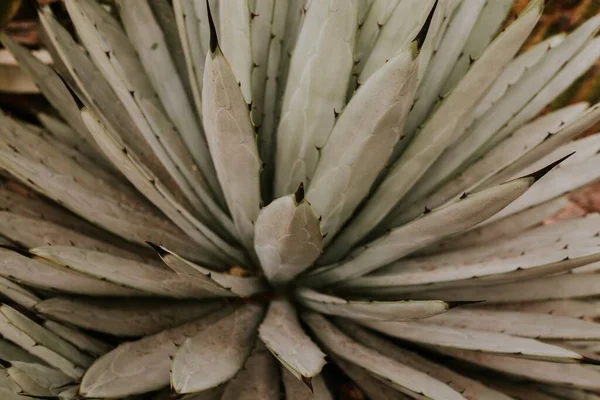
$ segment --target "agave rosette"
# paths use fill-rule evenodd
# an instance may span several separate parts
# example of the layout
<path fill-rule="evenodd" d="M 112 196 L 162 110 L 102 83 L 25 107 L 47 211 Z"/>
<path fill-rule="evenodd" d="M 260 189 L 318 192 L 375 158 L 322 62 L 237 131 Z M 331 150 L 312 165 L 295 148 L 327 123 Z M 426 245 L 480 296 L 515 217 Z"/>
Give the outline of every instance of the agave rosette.
<path fill-rule="evenodd" d="M 594 63 L 600 55 L 600 16 L 593 17 L 569 35 L 556 35 L 518 54 L 542 13 L 543 0 L 532 0 L 515 21 L 500 30 L 513 0 L 234 0 L 118 0 L 113 13 L 94 0 L 64 0 L 77 37 L 58 24 L 49 8 L 39 10 L 40 27 L 53 62 L 50 67 L 3 34 L 1 40 L 58 113 L 38 115 L 39 126 L 0 113 L 0 166 L 8 178 L 27 187 L 31 192 L 14 190 L 14 182 L 0 186 L 0 353 L 2 398 L 189 399 L 334 399 L 337 390 L 323 366 L 329 361 L 356 383 L 370 399 L 576 399 L 600 397 L 600 325 L 594 322 L 600 315 L 600 235 L 597 215 L 545 225 L 544 221 L 566 205 L 566 193 L 600 178 L 600 134 L 575 139 L 600 119 L 600 105 L 576 104 L 536 116 Z"/>

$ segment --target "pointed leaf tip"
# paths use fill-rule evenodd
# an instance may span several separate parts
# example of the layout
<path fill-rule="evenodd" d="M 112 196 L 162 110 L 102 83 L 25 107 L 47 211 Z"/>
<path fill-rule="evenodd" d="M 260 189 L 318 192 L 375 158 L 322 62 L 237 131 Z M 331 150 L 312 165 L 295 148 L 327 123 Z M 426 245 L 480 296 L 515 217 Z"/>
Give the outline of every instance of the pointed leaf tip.
<path fill-rule="evenodd" d="M 145 241 L 145 243 L 149 245 L 152 249 L 156 251 L 160 257 L 162 257 L 167 255 L 170 254 L 159 245 L 153 243 L 149 241 Z"/>
<path fill-rule="evenodd" d="M 543 168 L 524 177 L 522 178 L 526 178 L 529 177 L 534 179 L 534 182 L 539 180 L 557 166 L 567 159 L 572 156 L 575 152 L 573 152 L 569 154 L 550 164 Z"/>
<path fill-rule="evenodd" d="M 302 181 L 299 186 L 294 195 L 295 195 L 295 202 L 298 204 L 300 204 L 304 198 L 305 196 L 304 185 Z"/>
<path fill-rule="evenodd" d="M 478 301 L 450 301 L 446 302 L 448 305 L 449 309 L 451 309 L 462 306 L 468 305 L 477 304 L 485 302 L 485 300 L 480 300 Z"/>
<path fill-rule="evenodd" d="M 303 376 L 302 377 L 302 382 L 308 387 L 312 394 L 313 393 L 314 395 L 314 390 L 311 377 Z"/>
<path fill-rule="evenodd" d="M 206 0 L 208 17 L 209 22 L 210 36 L 210 47 L 211 53 L 215 53 L 216 49 L 219 47 L 217 34 L 216 29 L 212 15 L 211 9 L 210 7 L 209 0 Z"/>

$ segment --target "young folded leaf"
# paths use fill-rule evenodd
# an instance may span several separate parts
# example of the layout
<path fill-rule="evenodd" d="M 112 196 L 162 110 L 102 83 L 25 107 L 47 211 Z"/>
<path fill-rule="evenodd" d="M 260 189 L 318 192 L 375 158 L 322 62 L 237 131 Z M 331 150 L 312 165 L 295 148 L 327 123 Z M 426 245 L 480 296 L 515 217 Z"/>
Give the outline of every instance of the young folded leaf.
<path fill-rule="evenodd" d="M 204 75 L 204 85 L 202 91 L 204 124 L 210 151 L 225 198 L 241 241 L 248 250 L 253 250 L 254 224 L 258 215 L 261 201 L 259 180 L 261 165 L 258 153 L 254 130 L 246 103 L 231 67 L 218 46 L 216 34 L 211 21 L 211 48 L 206 60 Z M 244 12 L 238 8 L 237 12 Z"/>
<path fill-rule="evenodd" d="M 323 242 L 319 218 L 314 212 L 310 204 L 304 197 L 304 190 L 302 184 L 295 194 L 282 197 L 275 200 L 261 210 L 255 224 L 254 248 L 266 276 L 272 285 L 284 285 L 313 264 L 316 259 L 321 255 Z"/>
<path fill-rule="evenodd" d="M 86 397 L 115 398 L 158 390 L 169 384 L 170 358 L 176 354 L 178 347 L 182 345 L 188 337 L 194 336 L 208 328 L 234 311 L 234 307 L 225 307 L 198 320 L 159 333 L 134 342 L 125 343 L 95 361 L 85 374 L 81 382 L 80 394 Z"/>
<path fill-rule="evenodd" d="M 358 205 L 368 194 L 374 181 L 385 165 L 395 145 L 401 140 L 405 118 L 412 103 L 416 88 L 417 68 L 418 63 L 416 41 L 388 62 L 360 87 L 338 119 L 325 146 L 321 151 L 321 155 L 306 195 L 317 213 L 322 219 L 322 231 L 327 234 L 326 242 L 334 237 L 342 226 L 350 217 Z"/>
<path fill-rule="evenodd" d="M 45 328 L 57 335 L 82 351 L 88 354 L 98 357 L 110 351 L 113 347 L 107 344 L 101 340 L 81 331 L 66 325 L 63 325 L 54 321 L 46 321 L 42 323 Z"/>
<path fill-rule="evenodd" d="M 35 305 L 35 310 L 46 317 L 85 329 L 104 333 L 115 336 L 136 337 L 155 334 L 159 332 L 200 318 L 224 306 L 224 302 L 220 300 L 210 300 L 201 302 L 191 301 L 155 300 L 128 300 L 125 304 L 120 300 L 98 299 L 89 299 L 70 297 L 56 297 L 42 301 Z"/>
<path fill-rule="evenodd" d="M 321 315 L 311 312 L 303 312 L 302 318 L 320 342 L 329 350 L 345 360 L 361 366 L 380 379 L 390 384 L 398 390 L 412 397 L 429 399 L 446 400 L 466 400 L 463 396 L 445 384 L 433 378 L 426 374 L 408 367 L 390 358 L 352 340 Z"/>
<path fill-rule="evenodd" d="M 311 340 L 301 327 L 293 305 L 287 299 L 278 299 L 271 302 L 266 316 L 259 328 L 259 338 L 271 352 L 292 375 L 306 383 L 310 384 L 312 378 L 318 375 L 325 364 L 325 354 Z"/>
<path fill-rule="evenodd" d="M 251 350 L 256 338 L 256 330 L 263 316 L 264 306 L 257 304 L 250 303 L 242 306 L 230 314 L 194 336 L 189 337 L 178 350 L 173 359 L 173 363 L 171 367 L 171 386 L 178 393 L 183 394 L 204 391 L 218 386 L 233 378 L 242 367 Z"/>
<path fill-rule="evenodd" d="M 298 301 L 307 308 L 326 314 L 340 316 L 348 318 L 373 320 L 394 321 L 414 320 L 428 318 L 432 316 L 444 313 L 450 309 L 452 305 L 441 301 L 368 301 L 348 300 L 338 297 L 317 292 L 307 288 L 299 288 L 296 293 Z"/>

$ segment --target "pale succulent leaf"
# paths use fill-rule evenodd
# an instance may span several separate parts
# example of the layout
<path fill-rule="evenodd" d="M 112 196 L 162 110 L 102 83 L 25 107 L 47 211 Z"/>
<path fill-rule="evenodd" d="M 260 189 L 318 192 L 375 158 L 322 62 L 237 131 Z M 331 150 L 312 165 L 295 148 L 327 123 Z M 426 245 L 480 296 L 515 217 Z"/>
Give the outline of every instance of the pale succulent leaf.
<path fill-rule="evenodd" d="M 25 350 L 17 345 L 4 339 L 0 339 L 0 359 L 10 362 L 19 361 L 24 363 L 37 364 L 45 365 L 44 361 L 37 357 L 29 353 Z"/>
<path fill-rule="evenodd" d="M 246 361 L 242 370 L 228 383 L 220 400 L 253 400 L 257 398 L 267 400 L 276 400 L 280 399 L 279 377 L 279 371 L 277 363 L 275 359 L 261 343 L 257 341 L 255 346 L 252 352 Z"/>
<path fill-rule="evenodd" d="M 394 321 L 414 320 L 427 318 L 444 313 L 450 309 L 451 305 L 442 301 L 370 301 L 348 300 L 338 297 L 314 291 L 307 288 L 299 288 L 296 293 L 299 303 L 308 308 L 321 313 L 355 319 Z"/>
<path fill-rule="evenodd" d="M 368 371 L 353 363 L 346 361 L 342 358 L 335 355 L 331 357 L 335 363 L 347 376 L 351 378 L 354 383 L 372 400 L 407 400 L 411 398 L 370 375 Z"/>
<path fill-rule="evenodd" d="M 161 246 L 152 245 L 159 254 L 166 265 L 187 279 L 197 280 L 198 284 L 202 284 L 214 291 L 218 296 L 235 297 L 249 297 L 255 294 L 265 291 L 267 287 L 263 278 L 254 276 L 238 276 L 214 271 L 192 262 Z"/>
<path fill-rule="evenodd" d="M 360 87 L 339 117 L 324 148 L 320 151 L 320 159 L 307 192 L 307 198 L 321 218 L 322 230 L 328 235 L 326 242 L 332 239 L 350 217 L 358 205 L 368 194 L 378 175 L 384 167 L 395 145 L 401 140 L 405 118 L 411 106 L 416 88 L 417 68 L 418 63 L 416 43 L 412 43 L 409 47 L 388 62 Z"/>
<path fill-rule="evenodd" d="M 600 324 L 567 317 L 531 313 L 496 310 L 475 310 L 457 309 L 443 315 L 436 316 L 426 321 L 429 323 L 438 324 L 450 327 L 470 329 L 493 332 L 500 332 L 516 336 L 534 338 L 544 340 L 600 340 Z"/>
<path fill-rule="evenodd" d="M 93 356 L 100 356 L 106 353 L 112 349 L 112 346 L 88 334 L 74 328 L 52 321 L 44 321 L 43 326 L 47 329 L 79 349 L 84 352 Z"/>
<path fill-rule="evenodd" d="M 252 39 L 251 24 L 253 8 L 250 3 L 256 3 L 256 1 L 244 0 L 233 0 L 232 4 L 226 7 L 219 7 L 218 12 L 218 17 L 220 25 L 229 28 L 220 30 L 219 35 L 219 42 L 225 56 L 230 63 L 235 82 L 238 82 L 246 104 L 251 104 L 254 100 L 252 96 L 253 90 L 252 80 L 254 43 Z M 204 101 L 208 100 L 207 96 L 203 95 Z"/>
<path fill-rule="evenodd" d="M 73 378 L 66 375 L 58 370 L 39 364 L 17 361 L 13 361 L 7 371 L 10 377 L 27 395 L 45 397 L 56 397 L 63 389 L 63 388 L 73 382 Z"/>
<path fill-rule="evenodd" d="M 137 189 L 143 193 L 182 230 L 194 239 L 196 245 L 201 248 L 203 254 L 195 257 L 202 261 L 215 263 L 215 259 L 222 263 L 233 262 L 239 262 L 244 259 L 244 255 L 237 249 L 222 239 L 207 226 L 190 214 L 173 196 L 157 177 L 143 165 L 132 151 L 127 149 L 126 145 L 116 136 L 108 130 L 91 110 L 84 109 L 82 113 L 83 119 L 92 134 L 105 153 L 129 179 Z"/>
<path fill-rule="evenodd" d="M 551 49 L 535 67 L 526 71 L 516 84 L 511 86 L 500 100 L 494 104 L 493 108 L 474 122 L 472 126 L 435 161 L 428 175 L 430 180 L 435 178 L 437 183 L 450 178 L 468 162 L 482 153 L 490 140 L 496 141 L 506 137 L 506 135 L 533 116 L 562 91 L 552 91 L 562 86 L 565 90 L 577 77 L 576 72 L 580 74 L 590 67 L 588 60 L 580 59 L 560 70 L 571 58 L 576 57 L 577 53 L 595 33 L 600 28 L 600 16 L 589 20 L 566 38 L 561 44 Z M 591 63 L 599 56 L 594 53 L 599 45 L 595 44 L 594 51 L 582 53 L 584 58 L 590 57 Z M 527 114 L 524 118 L 517 114 L 521 110 L 531 105 L 533 112 L 526 110 Z M 549 86 L 555 77 L 556 84 Z"/>
<path fill-rule="evenodd" d="M 424 299 L 443 299 L 447 301 L 485 301 L 489 303 L 509 303 L 523 301 L 534 301 L 591 297 L 600 295 L 600 275 L 594 274 L 567 274 L 540 278 L 506 284 L 455 289 L 444 289 L 436 291 L 431 291 L 415 294 L 413 298 Z"/>
<path fill-rule="evenodd" d="M 188 393 L 199 392 L 216 387 L 232 379 L 242 367 L 251 351 L 256 339 L 256 331 L 264 312 L 264 306 L 250 303 L 242 306 L 235 311 L 196 335 L 189 338 L 185 341 L 175 354 L 171 368 L 171 385 L 177 393 Z"/>
<path fill-rule="evenodd" d="M 360 277 L 343 284 L 341 287 L 361 292 L 375 292 L 379 295 L 396 295 L 427 290 L 436 290 L 444 288 L 482 286 L 499 283 L 507 283 L 540 276 L 566 272 L 591 263 L 600 261 L 600 253 L 596 247 L 586 247 L 573 249 L 548 249 L 542 253 L 536 253 L 476 262 L 465 264 L 454 263 L 438 266 L 426 260 L 416 265 L 404 265 L 400 262 L 387 268 L 384 272 L 369 276 Z"/>
<path fill-rule="evenodd" d="M 266 79 L 268 66 L 269 48 L 272 43 L 271 33 L 272 27 L 274 8 L 277 0 L 251 0 L 250 7 L 251 16 L 250 29 L 252 65 L 251 74 L 251 96 L 252 100 L 251 109 L 252 121 L 255 126 L 261 126 L 266 112 L 264 108 Z"/>
<path fill-rule="evenodd" d="M 529 360 L 517 360 L 511 357 L 481 353 L 468 352 L 459 350 L 443 350 L 444 353 L 451 356 L 474 364 L 478 366 L 498 371 L 515 377 L 562 386 L 567 386 L 596 391 L 600 390 L 600 375 L 597 370 L 584 366 L 580 365 L 557 363 Z"/>
<path fill-rule="evenodd" d="M 336 115 L 341 112 L 345 105 L 346 92 L 353 63 L 353 50 L 357 28 L 358 0 L 327 0 L 310 3 L 306 16 L 293 53 L 282 106 L 276 142 L 275 196 L 279 197 L 294 192 L 300 183 L 309 184 L 319 160 L 319 149 L 325 145 L 336 121 Z M 328 68 L 332 61 L 335 62 L 336 68 Z"/>
<path fill-rule="evenodd" d="M 236 228 L 242 243 L 248 249 L 253 249 L 254 223 L 258 215 L 261 201 L 259 180 L 261 164 L 258 153 L 254 130 L 247 106 L 231 68 L 217 45 L 206 58 L 203 91 L 203 108 L 204 124 L 210 151 L 217 170 L 217 175 L 220 182 Z M 234 9 L 238 7 L 226 7 Z"/>
<path fill-rule="evenodd" d="M 394 0 L 390 1 L 376 1 L 367 17 L 368 25 L 361 26 L 357 44 L 358 52 L 355 56 L 358 60 L 358 64 L 353 68 L 353 73 L 358 75 L 357 84 L 361 85 L 367 82 L 369 78 L 407 47 L 417 35 L 422 28 L 435 3 L 433 0 Z"/>
<path fill-rule="evenodd" d="M 185 89 L 169 52 L 165 38 L 152 12 L 150 1 L 119 1 L 120 14 L 129 38 L 136 50 L 152 85 L 156 91 L 166 112 L 179 132 L 184 143 L 208 184 L 211 191 L 216 196 L 222 193 L 219 185 L 203 131 L 192 106 L 188 100 Z"/>
<path fill-rule="evenodd" d="M 332 395 L 328 388 L 322 375 L 318 375 L 311 380 L 311 390 L 288 370 L 284 368 L 281 368 L 282 380 L 285 393 L 285 400 L 333 400 Z"/>
<path fill-rule="evenodd" d="M 377 335 L 372 333 L 353 323 L 343 319 L 336 319 L 335 324 L 348 335 L 359 342 L 408 366 L 424 372 L 440 381 L 445 382 L 455 390 L 461 393 L 468 399 L 475 399 L 479 398 L 493 400 L 509 400 L 510 398 L 503 394 L 487 387 L 483 384 L 475 380 L 462 375 L 449 368 L 443 366 L 427 359 L 416 353 L 406 350 L 391 342 Z"/>
<path fill-rule="evenodd" d="M 301 326 L 293 306 L 287 299 L 277 299 L 270 302 L 267 314 L 258 331 L 260 339 L 270 351 L 290 373 L 294 375 L 296 379 L 308 381 L 319 374 L 326 362 L 325 355 L 303 330 Z"/>
<path fill-rule="evenodd" d="M 296 194 L 280 197 L 261 209 L 255 224 L 254 248 L 260 262 L 262 270 L 270 282 L 275 285 L 283 285 L 312 265 L 322 252 L 323 238 L 320 227 L 320 220 L 313 210 L 310 203 L 302 197 L 304 189 L 300 188 Z"/>
<path fill-rule="evenodd" d="M 519 18 L 495 39 L 481 56 L 473 65 L 465 77 L 455 89 L 444 101 L 420 132 L 412 141 L 400 159 L 393 166 L 381 184 L 357 215 L 333 244 L 330 251 L 335 249 L 336 254 L 343 255 L 374 228 L 409 191 L 412 187 L 454 138 L 455 133 L 497 76 L 501 73 L 506 64 L 511 60 L 533 28 L 541 13 L 542 1 L 536 0 L 531 2 Z"/>
<path fill-rule="evenodd" d="M 481 12 L 487 0 L 463 0 L 454 13 L 451 18 L 437 50 L 432 57 L 420 83 L 413 106 L 408 117 L 406 125 L 406 132 L 413 132 L 422 124 L 437 101 L 441 96 L 447 94 L 444 90 L 444 85 L 448 80 L 455 64 L 463 52 L 465 46 Z M 398 159 L 394 156 L 393 160 Z"/>
<path fill-rule="evenodd" d="M 128 300 L 125 304 L 118 300 L 98 299 L 87 299 L 63 297 L 57 297 L 44 300 L 36 305 L 35 310 L 46 317 L 88 330 L 96 331 L 116 336 L 135 337 L 155 334 L 159 332 L 200 318 L 224 306 L 221 300 L 195 301 L 149 300 Z"/>
<path fill-rule="evenodd" d="M 178 346 L 182 345 L 188 337 L 194 336 L 233 312 L 235 308 L 225 307 L 202 318 L 136 341 L 123 343 L 115 349 L 96 360 L 86 372 L 81 382 L 80 394 L 86 397 L 101 397 L 116 398 L 158 390 L 169 384 L 169 379 L 171 359 L 177 351 Z"/>
<path fill-rule="evenodd" d="M 549 300 L 545 301 L 525 302 L 513 303 L 495 304 L 487 306 L 483 306 L 484 309 L 515 311 L 530 313 L 537 313 L 574 318 L 594 322 L 600 315 L 600 304 L 596 301 L 572 300 Z"/>
<path fill-rule="evenodd" d="M 456 202 L 433 211 L 410 223 L 395 229 L 368 245 L 354 257 L 346 261 L 314 271 L 308 278 L 311 283 L 319 286 L 339 282 L 347 279 L 364 275 L 445 237 L 465 230 L 490 217 L 507 206 L 529 189 L 534 182 L 534 177 L 523 177 L 483 191 L 477 192 L 460 199 Z M 336 251 L 330 248 L 334 255 L 341 256 Z"/>
<path fill-rule="evenodd" d="M 34 307 L 41 299 L 32 292 L 17 284 L 5 278 L 1 277 L 0 280 L 0 294 L 8 299 L 25 308 L 26 309 L 30 309 Z"/>
<path fill-rule="evenodd" d="M 550 360 L 556 362 L 579 362 L 583 360 L 583 356 L 572 351 L 559 347 L 528 338 L 521 338 L 501 333 L 480 331 L 471 329 L 453 328 L 426 322 L 407 322 L 387 321 L 355 320 L 360 324 L 377 331 L 393 337 L 421 344 L 443 349 L 447 348 L 489 353 L 512 355 L 525 358 Z"/>
<path fill-rule="evenodd" d="M 465 399 L 462 395 L 455 391 L 445 384 L 423 373 L 413 369 L 354 341 L 319 314 L 311 312 L 304 312 L 301 317 L 325 348 L 345 360 L 364 368 L 377 377 L 391 384 L 397 389 L 410 396 L 422 399 L 440 399 L 454 400 Z"/>
<path fill-rule="evenodd" d="M 65 293 L 84 295 L 106 296 L 110 297 L 117 296 L 143 296 L 145 292 L 119 286 L 111 283 L 102 281 L 92 277 L 40 259 L 33 259 L 8 249 L 0 249 L 0 275 L 31 287 L 49 290 L 58 290 Z"/>
<path fill-rule="evenodd" d="M 158 296 L 178 298 L 193 298 L 202 299 L 216 296 L 216 294 L 200 282 L 196 280 L 190 280 L 166 268 L 117 257 L 107 253 L 63 246 L 48 246 L 31 249 L 31 253 L 41 258 L 72 269 L 81 273 L 122 286 L 135 289 Z"/>

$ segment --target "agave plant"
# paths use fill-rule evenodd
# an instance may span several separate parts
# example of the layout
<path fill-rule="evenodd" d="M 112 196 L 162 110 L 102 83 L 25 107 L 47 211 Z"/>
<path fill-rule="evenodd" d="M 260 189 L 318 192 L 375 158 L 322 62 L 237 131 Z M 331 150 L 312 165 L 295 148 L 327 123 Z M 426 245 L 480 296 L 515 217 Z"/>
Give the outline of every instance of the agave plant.
<path fill-rule="evenodd" d="M 0 398 L 121 399 L 332 399 L 339 395 L 326 363 L 335 365 L 371 399 L 575 399 L 600 397 L 600 325 L 593 321 L 600 317 L 600 218 L 596 215 L 549 224 L 543 222 L 566 205 L 566 193 L 600 178 L 600 133 L 576 140 L 578 135 L 600 120 L 600 105 L 578 103 L 535 117 L 600 57 L 600 15 L 589 19 L 571 34 L 554 36 L 518 54 L 542 13 L 543 0 L 532 0 L 515 21 L 500 30 L 513 0 L 118 0 L 114 9 L 93 0 L 65 0 L 76 36 L 56 21 L 50 8 L 39 9 L 40 28 L 54 63 L 50 67 L 5 35 L 0 38 L 55 109 L 57 114 L 39 114 L 36 125 L 0 113 L 0 165 L 7 180 L 0 188 L 0 334 Z"/>

